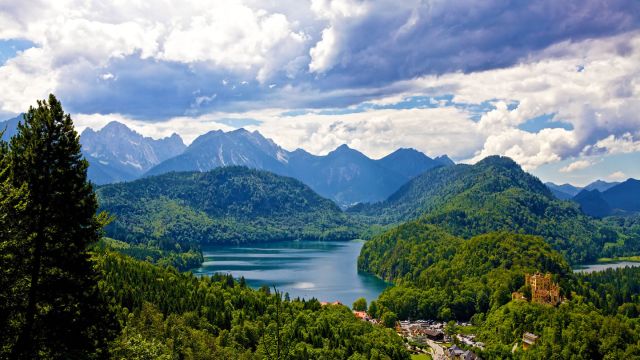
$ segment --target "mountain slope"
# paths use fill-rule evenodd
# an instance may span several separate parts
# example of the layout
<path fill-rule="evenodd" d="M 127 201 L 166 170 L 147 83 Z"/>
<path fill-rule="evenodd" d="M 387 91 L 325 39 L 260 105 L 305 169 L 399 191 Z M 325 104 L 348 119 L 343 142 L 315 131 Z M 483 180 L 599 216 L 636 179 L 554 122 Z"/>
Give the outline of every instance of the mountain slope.
<path fill-rule="evenodd" d="M 544 183 L 551 191 L 554 196 L 559 199 L 564 200 L 568 200 L 572 198 L 578 194 L 583 188 L 576 187 L 568 183 L 560 185 L 555 184 L 551 182 Z"/>
<path fill-rule="evenodd" d="M 213 131 L 199 137 L 180 155 L 165 161 L 150 169 L 145 175 L 157 175 L 174 171 L 207 171 L 221 166 L 240 165 L 293 177 L 304 182 L 321 195 L 332 199 L 343 207 L 362 202 L 373 202 L 383 200 L 413 177 L 431 168 L 441 166 L 448 166 L 453 162 L 444 155 L 435 160 L 413 149 L 401 149 L 380 160 L 373 160 L 346 145 L 341 146 L 324 156 L 313 155 L 301 149 L 291 152 L 285 150 L 256 131 L 250 132 L 244 129 L 239 129 L 231 132 Z"/>
<path fill-rule="evenodd" d="M 448 156 L 445 160 L 444 156 L 439 162 L 439 160 L 430 158 L 421 152 L 414 149 L 402 148 L 376 161 L 381 166 L 403 176 L 408 179 L 412 178 L 420 174 L 429 169 L 439 166 L 448 165 Z"/>
<path fill-rule="evenodd" d="M 612 208 L 622 210 L 628 212 L 636 212 L 640 211 L 640 180 L 632 179 L 628 179 L 628 180 L 615 186 L 614 186 L 603 192 L 603 197 Z"/>
<path fill-rule="evenodd" d="M 171 173 L 142 179 L 128 183 L 106 185 L 97 190 L 101 210 L 105 210 L 115 216 L 115 221 L 106 227 L 106 234 L 110 237 L 129 242 L 153 242 L 163 248 L 170 248 L 179 243 L 181 247 L 195 245 L 306 239 L 345 240 L 355 238 L 355 226 L 347 216 L 332 202 L 319 196 L 308 187 L 294 179 L 243 167 L 222 167 L 209 172 Z"/>
<path fill-rule="evenodd" d="M 592 190 L 597 190 L 601 192 L 603 192 L 621 183 L 617 182 L 608 182 L 600 180 L 597 180 L 584 187 L 584 189 L 591 191 Z"/>
<path fill-rule="evenodd" d="M 0 122 L 0 132 L 4 131 L 4 133 L 0 140 L 3 140 L 8 141 L 11 137 L 15 135 L 17 131 L 17 127 L 18 123 L 22 121 L 23 117 L 22 113 L 21 115 L 16 116 L 15 118 L 9 119 L 5 121 Z"/>
<path fill-rule="evenodd" d="M 354 207 L 348 211 L 370 222 L 380 221 L 384 224 L 396 223 L 418 218 L 425 222 L 437 225 L 449 233 L 466 238 L 492 231 L 504 231 L 540 235 L 556 249 L 561 251 L 573 263 L 596 259 L 604 242 L 615 242 L 598 232 L 598 225 L 582 214 L 577 206 L 569 202 L 556 200 L 547 187 L 536 178 L 525 172 L 510 158 L 491 156 L 473 165 L 461 165 L 433 169 L 412 180 L 382 203 Z"/>
<path fill-rule="evenodd" d="M 579 204 L 583 212 L 594 217 L 604 217 L 618 214 L 623 215 L 631 213 L 640 212 L 640 181 L 635 179 L 628 179 L 628 180 L 608 188 L 605 192 L 595 189 L 591 191 L 584 190 L 572 199 Z"/>
<path fill-rule="evenodd" d="M 612 210 L 610 205 L 608 203 L 604 198 L 602 193 L 598 189 L 590 190 L 584 189 L 573 198 L 573 201 L 577 202 L 580 206 L 580 209 L 586 214 L 595 217 L 604 217 L 612 214 Z"/>
<path fill-rule="evenodd" d="M 295 152 L 290 156 L 289 169 L 291 175 L 307 184 L 321 195 L 334 199 L 339 204 L 352 204 L 360 202 L 368 202 L 377 201 L 387 196 L 402 185 L 408 178 L 380 165 L 363 154 L 344 144 L 325 156 L 315 156 L 302 151 Z"/>
<path fill-rule="evenodd" d="M 158 140 L 143 136 L 133 131 L 123 124 L 113 121 L 98 131 L 88 128 L 81 133 L 82 152 L 90 163 L 89 174 L 90 180 L 97 184 L 103 184 L 136 179 L 153 166 L 167 159 L 182 153 L 186 147 L 178 135 L 174 134 L 170 137 Z"/>
<path fill-rule="evenodd" d="M 279 174 L 286 174 L 285 167 L 287 159 L 287 152 L 270 140 L 265 138 L 257 132 L 250 132 L 244 129 L 239 129 L 228 133 L 218 130 L 207 133 L 197 138 L 183 153 L 156 166 L 149 170 L 146 175 L 157 175 L 173 171 L 208 171 L 218 167 L 237 165 L 266 170 Z"/>

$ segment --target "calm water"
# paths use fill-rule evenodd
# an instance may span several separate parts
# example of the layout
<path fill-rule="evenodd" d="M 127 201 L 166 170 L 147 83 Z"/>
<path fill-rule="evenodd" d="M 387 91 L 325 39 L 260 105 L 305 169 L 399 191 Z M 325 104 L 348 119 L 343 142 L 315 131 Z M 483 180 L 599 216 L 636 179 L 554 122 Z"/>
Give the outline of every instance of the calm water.
<path fill-rule="evenodd" d="M 640 262 L 621 261 L 621 262 L 606 263 L 598 264 L 593 264 L 581 266 L 581 267 L 574 270 L 574 272 L 582 273 L 580 272 L 588 273 L 605 270 L 611 268 L 613 269 L 627 267 L 636 267 L 640 266 Z"/>
<path fill-rule="evenodd" d="M 364 242 L 359 241 L 341 242 L 318 242 L 296 241 L 265 244 L 254 244 L 242 246 L 217 246 L 203 249 L 205 260 L 202 267 L 194 271 L 195 274 L 230 273 L 237 278 L 244 276 L 249 285 L 257 288 L 263 285 L 276 286 L 279 290 L 289 293 L 291 297 L 316 298 L 321 301 L 338 301 L 350 306 L 358 297 L 364 297 L 369 301 L 374 300 L 389 284 L 369 274 L 357 273 L 357 258 Z"/>

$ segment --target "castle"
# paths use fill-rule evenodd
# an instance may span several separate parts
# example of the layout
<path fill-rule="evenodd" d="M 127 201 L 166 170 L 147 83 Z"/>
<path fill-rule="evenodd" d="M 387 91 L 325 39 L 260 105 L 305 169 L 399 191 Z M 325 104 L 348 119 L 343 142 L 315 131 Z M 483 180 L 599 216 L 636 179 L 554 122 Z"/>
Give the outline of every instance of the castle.
<path fill-rule="evenodd" d="M 560 286 L 553 282 L 550 273 L 544 275 L 537 273 L 532 275 L 528 274 L 525 274 L 525 284 L 530 286 L 531 290 L 531 302 L 555 306 L 562 301 L 560 294 Z M 523 294 L 519 292 L 514 292 L 512 295 L 512 300 L 527 300 Z"/>

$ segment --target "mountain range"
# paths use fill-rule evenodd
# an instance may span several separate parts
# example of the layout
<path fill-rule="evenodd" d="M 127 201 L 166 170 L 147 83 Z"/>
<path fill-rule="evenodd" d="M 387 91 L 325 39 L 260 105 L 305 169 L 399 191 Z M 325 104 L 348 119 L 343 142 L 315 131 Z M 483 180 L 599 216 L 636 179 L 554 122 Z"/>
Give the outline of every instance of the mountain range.
<path fill-rule="evenodd" d="M 597 189 L 589 190 L 585 188 L 572 199 L 580 205 L 583 212 L 594 217 L 603 217 L 613 215 L 624 215 L 626 214 L 640 212 L 640 180 L 633 179 L 629 179 L 624 182 L 618 184 L 603 191 Z"/>
<path fill-rule="evenodd" d="M 197 138 L 179 155 L 169 159 L 151 168 L 145 175 L 156 175 L 176 171 L 207 171 L 221 166 L 240 165 L 269 171 L 281 175 L 293 177 L 305 183 L 322 196 L 329 198 L 344 207 L 358 203 L 379 201 L 384 199 L 413 177 L 429 169 L 440 166 L 448 166 L 454 163 L 448 157 L 444 156 L 433 159 L 414 149 L 400 149 L 382 159 L 374 160 L 346 145 L 342 145 L 324 156 L 313 155 L 301 149 L 287 151 L 271 140 L 266 138 L 256 131 L 250 132 L 243 128 L 228 132 L 212 131 Z"/>
<path fill-rule="evenodd" d="M 544 183 L 551 191 L 556 198 L 563 200 L 568 200 L 573 198 L 579 193 L 583 190 L 591 191 L 596 190 L 603 192 L 621 183 L 617 182 L 608 182 L 601 180 L 597 180 L 584 187 L 578 187 L 567 183 L 560 185 L 555 184 L 551 182 Z"/>
<path fill-rule="evenodd" d="M 178 134 L 158 140 L 143 136 L 120 123 L 113 121 L 97 131 L 87 127 L 81 134 L 83 153 L 90 164 L 88 174 L 91 181 L 98 185 L 135 180 L 143 177 L 179 171 L 206 171 L 225 166 L 242 166 L 269 171 L 281 175 L 293 177 L 305 183 L 322 196 L 329 198 L 344 208 L 358 203 L 382 201 L 412 178 L 431 168 L 454 165 L 453 161 L 445 155 L 433 159 L 414 149 L 400 149 L 381 159 L 372 159 L 344 144 L 325 156 L 314 155 L 303 150 L 287 151 L 270 139 L 266 138 L 256 131 L 251 132 L 242 128 L 229 132 L 211 131 L 198 137 L 187 147 Z M 4 123 L 7 129 L 4 139 L 12 137 L 21 115 Z"/>
<path fill-rule="evenodd" d="M 169 137 L 157 140 L 141 135 L 122 124 L 114 121 L 109 123 L 99 131 L 95 131 L 90 128 L 85 129 L 80 136 L 81 140 L 83 153 L 90 164 L 88 175 L 95 184 L 102 184 L 134 180 L 139 178 L 154 166 L 166 160 L 174 157 L 182 153 L 186 147 L 179 135 L 174 134 Z"/>

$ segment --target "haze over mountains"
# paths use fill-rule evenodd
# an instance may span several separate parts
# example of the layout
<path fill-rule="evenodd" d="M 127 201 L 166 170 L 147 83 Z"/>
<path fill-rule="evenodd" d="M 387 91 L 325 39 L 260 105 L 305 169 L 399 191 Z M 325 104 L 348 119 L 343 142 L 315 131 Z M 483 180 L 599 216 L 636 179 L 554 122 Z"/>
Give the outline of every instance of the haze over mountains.
<path fill-rule="evenodd" d="M 570 199 L 574 197 L 583 190 L 597 190 L 603 192 L 621 183 L 619 182 L 608 182 L 601 180 L 597 180 L 584 187 L 579 187 L 566 183 L 567 184 L 558 185 L 551 182 L 544 183 L 552 192 L 557 198 L 565 200 Z"/>
<path fill-rule="evenodd" d="M 251 132 L 244 129 L 239 129 L 230 132 L 212 131 L 199 137 L 181 154 L 152 167 L 145 175 L 156 175 L 174 171 L 207 171 L 221 166 L 240 165 L 270 171 L 280 175 L 290 176 L 302 181 L 321 195 L 332 199 L 342 206 L 346 206 L 362 202 L 376 202 L 384 199 L 413 177 L 431 168 L 454 164 L 447 156 L 432 159 L 415 149 L 400 149 L 384 158 L 374 160 L 344 144 L 325 156 L 313 155 L 300 148 L 289 152 L 256 131 Z"/>

